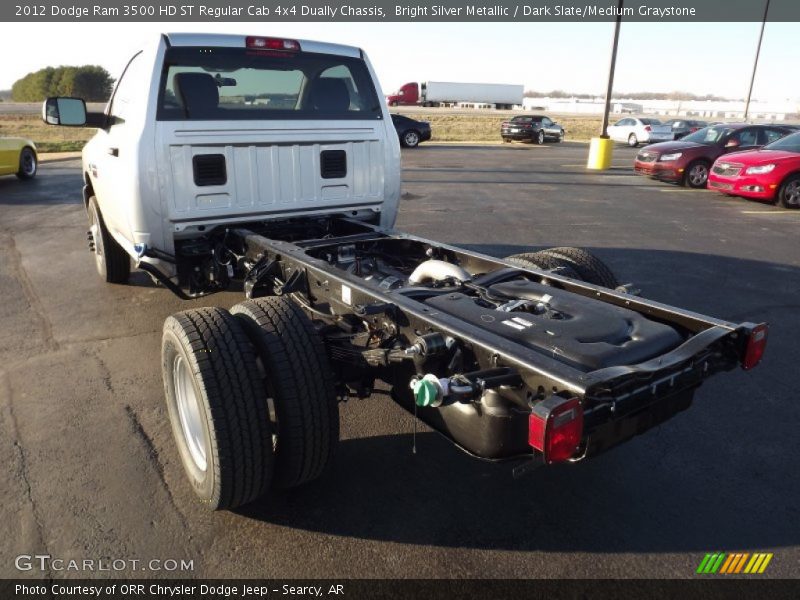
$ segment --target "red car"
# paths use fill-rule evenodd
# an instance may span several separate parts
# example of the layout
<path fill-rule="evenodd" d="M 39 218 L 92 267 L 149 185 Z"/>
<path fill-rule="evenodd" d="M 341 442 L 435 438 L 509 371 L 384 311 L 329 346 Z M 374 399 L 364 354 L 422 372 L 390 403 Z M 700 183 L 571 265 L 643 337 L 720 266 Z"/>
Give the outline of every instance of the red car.
<path fill-rule="evenodd" d="M 796 130 L 784 126 L 737 124 L 722 124 L 704 128 L 677 141 L 664 142 L 651 145 L 640 151 L 635 159 L 634 168 L 636 173 L 667 181 L 675 182 L 695 188 L 702 188 L 706 186 L 711 165 L 722 155 L 730 152 L 755 149 L 788 135 Z"/>
<path fill-rule="evenodd" d="M 709 175 L 708 187 L 729 194 L 758 200 L 776 202 L 785 208 L 800 208 L 800 133 L 795 133 L 754 151 L 742 152 L 719 158 L 714 164 Z"/>

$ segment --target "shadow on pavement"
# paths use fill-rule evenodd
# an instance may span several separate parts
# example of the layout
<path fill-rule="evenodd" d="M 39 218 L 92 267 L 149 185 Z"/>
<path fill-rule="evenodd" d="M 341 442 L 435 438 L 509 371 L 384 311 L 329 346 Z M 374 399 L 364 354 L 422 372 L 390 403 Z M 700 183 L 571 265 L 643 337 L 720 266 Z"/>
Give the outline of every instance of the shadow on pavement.
<path fill-rule="evenodd" d="M 412 454 L 412 437 L 407 433 L 341 441 L 335 464 L 320 481 L 290 492 L 276 494 L 241 511 L 244 516 L 285 526 L 341 536 L 423 545 L 520 551 L 541 550 L 556 552 L 706 552 L 715 549 L 744 549 L 792 546 L 800 542 L 796 448 L 800 404 L 795 375 L 799 325 L 800 269 L 794 266 L 688 253 L 603 248 L 591 250 L 613 266 L 623 281 L 633 281 L 643 288 L 645 296 L 722 318 L 771 322 L 770 341 L 764 362 L 752 372 L 737 370 L 716 376 L 699 389 L 689 410 L 635 439 L 587 462 L 539 469 L 523 479 L 512 479 L 509 464 L 489 464 L 464 455 L 436 433 L 427 432 L 417 435 L 417 455 Z M 531 249 L 517 246 L 473 245 L 472 249 L 503 256 Z M 397 429 L 408 431 L 408 422 L 402 412 Z"/>
<path fill-rule="evenodd" d="M 73 163 L 57 162 L 57 163 L 41 165 L 39 172 L 33 180 L 23 181 L 14 176 L 0 177 L 0 205 L 40 205 L 79 204 L 83 202 L 81 190 L 83 185 L 79 168 L 69 167 Z"/>

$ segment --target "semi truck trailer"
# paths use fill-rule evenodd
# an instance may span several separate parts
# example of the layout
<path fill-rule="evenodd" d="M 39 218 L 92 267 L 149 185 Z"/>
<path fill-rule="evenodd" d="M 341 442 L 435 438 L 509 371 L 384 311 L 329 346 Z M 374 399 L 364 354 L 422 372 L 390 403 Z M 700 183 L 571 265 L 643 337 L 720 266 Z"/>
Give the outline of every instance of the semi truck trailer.
<path fill-rule="evenodd" d="M 429 81 L 421 83 L 412 82 L 404 84 L 398 91 L 387 96 L 387 103 L 391 106 L 416 105 L 430 107 L 467 105 L 477 107 L 491 107 L 499 109 L 511 109 L 515 106 L 522 105 L 524 90 L 524 86 L 520 84 L 502 84 L 443 82 Z"/>

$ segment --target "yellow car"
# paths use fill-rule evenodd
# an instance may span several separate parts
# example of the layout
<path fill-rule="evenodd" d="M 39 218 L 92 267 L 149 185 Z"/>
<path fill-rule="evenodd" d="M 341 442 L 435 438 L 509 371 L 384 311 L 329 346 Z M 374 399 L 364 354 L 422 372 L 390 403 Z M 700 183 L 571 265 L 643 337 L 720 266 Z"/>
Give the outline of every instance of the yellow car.
<path fill-rule="evenodd" d="M 0 138 L 0 175 L 5 175 L 16 174 L 18 178 L 25 180 L 31 179 L 36 175 L 38 167 L 38 158 L 35 146 L 32 141 L 22 138 Z"/>

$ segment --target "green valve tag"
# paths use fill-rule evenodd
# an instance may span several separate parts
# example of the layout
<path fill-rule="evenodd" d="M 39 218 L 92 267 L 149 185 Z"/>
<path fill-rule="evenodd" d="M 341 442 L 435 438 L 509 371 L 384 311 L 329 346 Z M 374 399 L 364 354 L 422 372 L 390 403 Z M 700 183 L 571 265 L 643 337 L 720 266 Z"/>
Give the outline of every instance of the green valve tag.
<path fill-rule="evenodd" d="M 431 380 L 422 379 L 416 383 L 414 391 L 416 404 L 421 407 L 431 406 L 436 402 L 438 393 L 437 387 Z"/>

